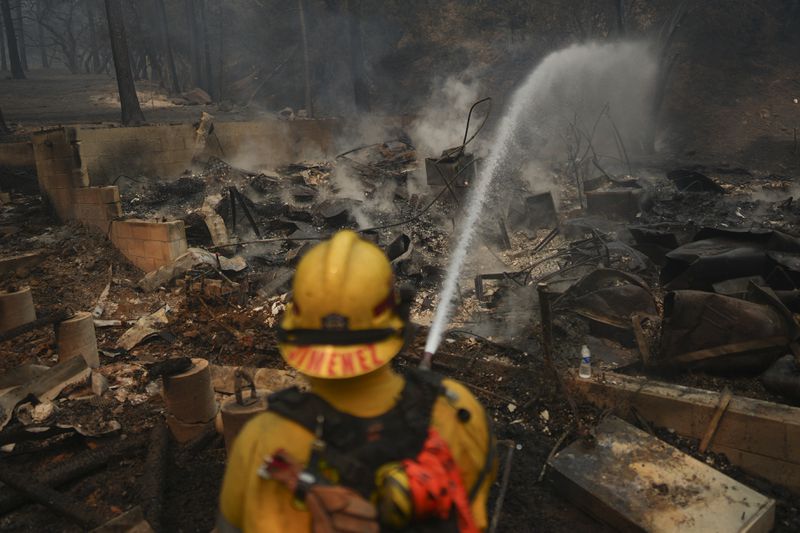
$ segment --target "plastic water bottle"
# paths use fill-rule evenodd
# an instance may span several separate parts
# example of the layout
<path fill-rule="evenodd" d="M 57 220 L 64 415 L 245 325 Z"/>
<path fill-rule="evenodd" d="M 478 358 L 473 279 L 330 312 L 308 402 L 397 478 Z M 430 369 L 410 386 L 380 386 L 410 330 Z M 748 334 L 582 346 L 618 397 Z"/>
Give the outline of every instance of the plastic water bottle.
<path fill-rule="evenodd" d="M 579 377 L 583 379 L 587 379 L 591 377 L 591 354 L 589 348 L 584 344 L 581 349 L 581 360 L 579 370 Z"/>

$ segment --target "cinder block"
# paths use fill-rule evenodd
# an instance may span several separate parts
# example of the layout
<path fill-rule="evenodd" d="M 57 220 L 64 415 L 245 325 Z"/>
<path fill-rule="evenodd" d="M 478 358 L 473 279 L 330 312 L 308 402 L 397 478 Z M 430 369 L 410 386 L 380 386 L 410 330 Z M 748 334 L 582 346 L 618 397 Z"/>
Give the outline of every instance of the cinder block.
<path fill-rule="evenodd" d="M 72 180 L 70 173 L 60 171 L 56 171 L 51 173 L 49 177 L 51 183 L 54 188 L 71 188 Z"/>
<path fill-rule="evenodd" d="M 148 238 L 151 240 L 163 242 L 170 242 L 176 240 L 185 239 L 185 230 L 183 221 L 158 222 L 150 223 Z"/>
<path fill-rule="evenodd" d="M 105 204 L 105 210 L 106 216 L 110 219 L 122 216 L 123 212 L 122 211 L 122 207 L 120 201 L 116 201 L 118 202 Z"/>
<path fill-rule="evenodd" d="M 52 166 L 56 171 L 60 172 L 64 172 L 68 173 L 74 170 L 79 168 L 78 164 L 73 157 L 70 156 L 66 157 L 55 157 L 51 159 Z"/>
<path fill-rule="evenodd" d="M 68 220 L 74 218 L 73 209 L 73 203 L 72 190 L 65 188 L 54 188 L 49 191 L 49 196 L 52 204 L 60 218 Z"/>
<path fill-rule="evenodd" d="M 159 241 L 144 241 L 143 243 L 146 257 L 160 260 L 164 260 L 164 251 L 168 251 L 166 244 Z"/>
<path fill-rule="evenodd" d="M 178 257 L 184 254 L 188 249 L 188 245 L 185 238 L 179 240 L 173 241 L 169 243 L 168 254 L 169 254 L 167 258 L 170 262 L 174 260 Z"/>
<path fill-rule="evenodd" d="M 131 237 L 130 227 L 127 221 L 116 221 L 113 223 L 112 236 L 116 239 L 123 240 Z"/>
<path fill-rule="evenodd" d="M 107 186 L 103 187 L 98 187 L 100 195 L 100 201 L 107 204 L 120 202 L 121 200 L 118 186 Z"/>
<path fill-rule="evenodd" d="M 75 188 L 82 188 L 90 186 L 88 175 L 84 173 L 80 167 L 71 170 L 70 177 L 71 186 Z"/>
<path fill-rule="evenodd" d="M 141 257 L 147 257 L 147 248 L 146 243 L 150 241 L 138 239 L 135 237 L 129 240 L 129 244 L 128 249 L 131 254 Z"/>
<path fill-rule="evenodd" d="M 167 264 L 165 261 L 153 258 L 145 258 L 143 261 L 143 265 L 141 268 L 147 272 L 155 270 L 159 268 L 165 264 Z"/>
<path fill-rule="evenodd" d="M 143 221 L 129 221 L 130 228 L 131 232 L 131 236 L 135 239 L 143 240 L 150 240 L 150 229 L 149 224 Z"/>
<path fill-rule="evenodd" d="M 76 204 L 82 204 L 87 205 L 98 204 L 98 189 L 91 187 L 87 187 L 85 188 L 76 188 L 73 193 Z"/>

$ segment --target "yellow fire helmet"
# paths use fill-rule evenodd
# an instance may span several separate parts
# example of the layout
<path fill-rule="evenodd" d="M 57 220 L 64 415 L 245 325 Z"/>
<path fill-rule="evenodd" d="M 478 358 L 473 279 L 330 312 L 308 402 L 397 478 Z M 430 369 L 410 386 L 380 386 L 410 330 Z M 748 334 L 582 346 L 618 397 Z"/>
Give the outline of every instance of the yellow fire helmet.
<path fill-rule="evenodd" d="M 280 352 L 287 363 L 305 375 L 321 378 L 342 379 L 364 375 L 385 365 L 400 351 L 404 342 L 403 333 L 405 325 L 397 310 L 399 300 L 394 287 L 391 265 L 382 250 L 375 245 L 360 238 L 355 232 L 344 230 L 335 234 L 332 238 L 313 247 L 300 261 L 293 281 L 293 300 L 287 307 L 278 335 Z"/>

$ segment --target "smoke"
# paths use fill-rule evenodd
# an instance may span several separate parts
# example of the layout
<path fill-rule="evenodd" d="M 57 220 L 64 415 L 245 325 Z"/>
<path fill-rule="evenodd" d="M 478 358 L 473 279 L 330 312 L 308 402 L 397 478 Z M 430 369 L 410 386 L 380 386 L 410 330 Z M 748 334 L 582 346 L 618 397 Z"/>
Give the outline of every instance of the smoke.
<path fill-rule="evenodd" d="M 412 123 L 409 133 L 417 149 L 420 158 L 429 157 L 438 157 L 444 149 L 450 148 L 461 144 L 466 123 L 466 119 L 469 109 L 481 97 L 479 81 L 465 74 L 458 77 L 449 77 L 434 83 L 434 87 L 431 98 L 419 112 L 419 118 Z M 474 131 L 475 124 L 470 128 Z"/>
<path fill-rule="evenodd" d="M 552 68 L 548 81 L 548 90 L 536 95 L 536 104 L 519 122 L 519 129 L 507 157 L 513 162 L 564 158 L 567 144 L 574 144 L 575 130 L 583 134 L 583 148 L 589 148 L 586 138 L 590 138 L 594 149 L 601 158 L 620 158 L 617 131 L 627 153 L 641 153 L 643 141 L 652 126 L 653 114 L 653 102 L 659 65 L 652 48 L 647 42 L 594 43 L 570 46 L 547 57 L 539 68 Z"/>
<path fill-rule="evenodd" d="M 606 108 L 613 122 L 601 130 L 599 122 L 596 127 L 590 123 L 588 133 L 597 150 L 608 149 L 609 139 L 640 140 L 646 138 L 652 117 L 652 100 L 659 67 L 649 45 L 639 42 L 575 45 L 549 55 L 529 75 L 522 85 L 516 90 L 495 134 L 495 140 L 473 186 L 460 232 L 451 255 L 443 288 L 425 348 L 427 353 L 435 353 L 450 317 L 463 265 L 470 251 L 476 226 L 491 190 L 499 197 L 506 191 L 516 192 L 505 179 L 495 186 L 496 176 L 512 176 L 525 162 L 534 161 L 544 162 L 549 154 L 561 151 L 565 144 L 564 130 L 571 125 L 585 129 L 589 117 L 598 117 Z M 614 127 L 619 131 L 619 137 L 614 135 Z"/>

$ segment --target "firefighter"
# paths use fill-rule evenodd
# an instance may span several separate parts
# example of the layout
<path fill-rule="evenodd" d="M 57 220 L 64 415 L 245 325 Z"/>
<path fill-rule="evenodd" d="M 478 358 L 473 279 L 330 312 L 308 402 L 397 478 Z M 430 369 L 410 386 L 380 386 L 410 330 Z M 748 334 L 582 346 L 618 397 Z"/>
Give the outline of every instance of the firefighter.
<path fill-rule="evenodd" d="M 412 370 L 404 377 L 394 371 L 389 363 L 406 344 L 409 301 L 394 288 L 391 265 L 381 249 L 350 231 L 342 231 L 314 247 L 300 260 L 293 283 L 293 295 L 278 332 L 279 350 L 286 362 L 308 379 L 309 391 L 292 388 L 270 395 L 266 412 L 250 420 L 236 439 L 229 457 L 220 498 L 219 531 L 298 532 L 446 531 L 478 532 L 487 526 L 486 502 L 496 469 L 494 443 L 486 413 L 474 396 L 461 384 L 426 371 Z"/>

